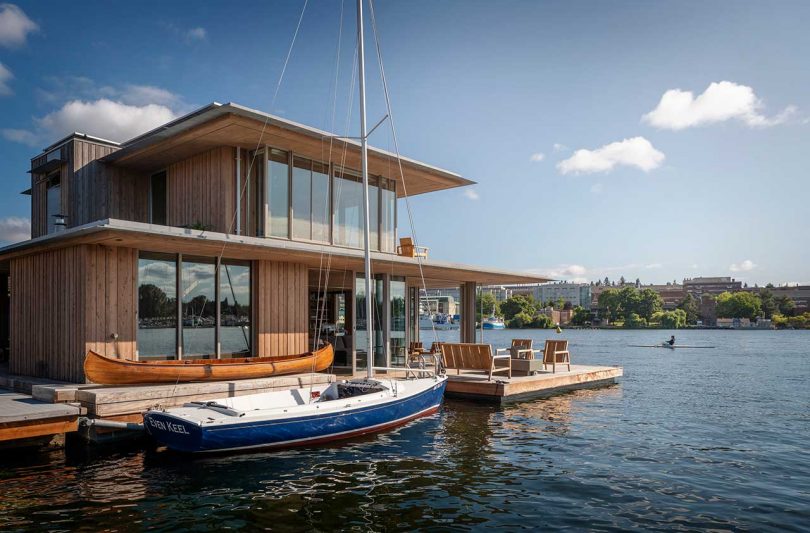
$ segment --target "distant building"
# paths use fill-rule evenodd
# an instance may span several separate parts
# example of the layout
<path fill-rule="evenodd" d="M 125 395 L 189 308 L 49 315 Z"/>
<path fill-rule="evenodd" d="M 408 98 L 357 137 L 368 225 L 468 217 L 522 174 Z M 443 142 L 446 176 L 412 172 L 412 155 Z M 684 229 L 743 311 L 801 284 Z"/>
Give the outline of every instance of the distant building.
<path fill-rule="evenodd" d="M 502 301 L 514 296 L 520 295 L 533 298 L 537 302 L 544 303 L 562 301 L 570 304 L 574 307 L 580 306 L 586 309 L 590 309 L 592 300 L 591 285 L 585 283 L 554 282 L 539 284 L 522 284 L 486 287 L 482 290 L 489 292 L 494 295 L 497 301 Z"/>
<path fill-rule="evenodd" d="M 734 329 L 749 328 L 753 327 L 751 321 L 747 318 L 716 318 L 716 325 L 717 327 Z"/>
<path fill-rule="evenodd" d="M 768 287 L 768 290 L 773 294 L 774 298 L 788 297 L 796 304 L 795 313 L 801 314 L 810 310 L 810 285 L 794 285 L 788 286 Z M 755 293 L 763 289 L 761 287 L 750 287 L 743 289 Z"/>
<path fill-rule="evenodd" d="M 706 294 L 699 297 L 699 307 L 698 314 L 703 325 L 708 326 L 712 326 L 716 325 L 716 299 L 710 294 Z"/>
<path fill-rule="evenodd" d="M 643 285 L 638 288 L 641 289 L 651 289 L 657 293 L 662 298 L 664 310 L 674 310 L 682 302 L 686 295 L 686 292 L 683 285 L 668 283 L 663 285 Z"/>
<path fill-rule="evenodd" d="M 716 296 L 725 292 L 734 292 L 742 290 L 742 282 L 733 279 L 729 277 L 698 277 L 694 278 L 688 278 L 683 280 L 683 287 L 686 293 L 693 295 L 691 296 L 699 297 L 705 294 Z"/>

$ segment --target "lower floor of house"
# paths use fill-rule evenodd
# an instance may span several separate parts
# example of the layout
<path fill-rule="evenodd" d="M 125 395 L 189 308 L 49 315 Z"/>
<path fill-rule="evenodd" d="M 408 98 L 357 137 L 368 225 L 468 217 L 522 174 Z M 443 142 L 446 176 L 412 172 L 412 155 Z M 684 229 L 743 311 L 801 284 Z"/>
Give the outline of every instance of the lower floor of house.
<path fill-rule="evenodd" d="M 366 315 L 366 290 L 364 273 L 345 269 L 315 268 L 303 263 L 267 259 L 251 260 L 93 244 L 79 244 L 11 259 L 9 271 L 1 273 L 0 337 L 11 373 L 84 383 L 83 361 L 88 349 L 107 356 L 133 360 L 174 360 L 260 356 L 269 357 L 307 352 L 327 342 L 335 347 L 334 369 L 355 372 L 367 367 L 369 319 Z M 425 286 L 423 279 L 399 274 L 396 267 L 387 272 L 373 272 L 372 305 L 373 366 L 378 367 L 404 366 L 408 344 L 419 339 L 420 303 Z M 440 284 L 454 289 L 465 286 L 474 301 L 474 284 L 430 279 L 432 288 Z"/>

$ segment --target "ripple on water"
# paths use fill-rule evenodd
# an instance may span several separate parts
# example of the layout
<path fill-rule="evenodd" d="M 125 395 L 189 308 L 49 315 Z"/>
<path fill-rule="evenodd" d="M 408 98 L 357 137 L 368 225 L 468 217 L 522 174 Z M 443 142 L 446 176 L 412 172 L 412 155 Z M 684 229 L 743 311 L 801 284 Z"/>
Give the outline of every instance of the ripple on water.
<path fill-rule="evenodd" d="M 810 438 L 810 334 L 806 332 L 677 332 L 684 343 L 718 345 L 711 355 L 628 348 L 626 344 L 650 344 L 668 332 L 568 331 L 577 363 L 624 365 L 625 376 L 620 385 L 498 407 L 449 400 L 440 413 L 391 432 L 334 446 L 270 453 L 194 458 L 136 447 L 66 455 L 57 451 L 0 456 L 0 527 L 7 529 L 101 529 L 208 530 L 251 528 L 335 530 L 534 528 L 647 529 L 712 529 L 801 530 L 810 522 L 810 457 L 806 444 Z M 507 344 L 509 332 L 494 332 L 488 339 Z M 767 366 L 758 357 L 766 347 L 773 356 Z M 541 343 L 547 332 L 528 332 Z"/>

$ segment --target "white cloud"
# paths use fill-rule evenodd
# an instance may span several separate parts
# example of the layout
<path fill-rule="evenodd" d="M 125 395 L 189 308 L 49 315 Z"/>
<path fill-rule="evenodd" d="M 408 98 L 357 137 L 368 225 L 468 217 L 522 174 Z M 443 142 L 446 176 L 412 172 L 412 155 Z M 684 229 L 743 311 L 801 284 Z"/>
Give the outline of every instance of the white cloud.
<path fill-rule="evenodd" d="M 643 121 L 655 127 L 663 129 L 678 130 L 736 119 L 752 127 L 762 127 L 775 125 L 786 121 L 797 110 L 795 106 L 789 106 L 776 116 L 769 118 L 762 114 L 763 103 L 755 94 L 751 87 L 728 81 L 712 82 L 705 91 L 696 97 L 692 92 L 679 89 L 673 89 L 666 91 L 655 109 L 642 117 Z"/>
<path fill-rule="evenodd" d="M 653 147 L 651 143 L 643 137 L 635 137 L 611 143 L 594 150 L 580 149 L 575 151 L 571 157 L 558 163 L 557 168 L 561 174 L 571 174 L 607 172 L 620 165 L 636 167 L 646 172 L 659 167 L 665 158 L 664 154 Z"/>
<path fill-rule="evenodd" d="M 8 217 L 0 219 L 0 241 L 10 243 L 20 242 L 31 238 L 31 228 L 30 219 L 19 217 Z"/>
<path fill-rule="evenodd" d="M 11 47 L 16 47 L 24 45 L 27 39 L 28 34 L 38 30 L 39 26 L 34 22 L 17 6 L 13 4 L 4 3 L 0 5 L 0 46 Z"/>
<path fill-rule="evenodd" d="M 468 199 L 476 201 L 480 199 L 480 197 L 477 191 L 471 188 L 470 188 L 463 190 L 463 195 Z"/>
<path fill-rule="evenodd" d="M 569 149 L 568 148 L 567 146 L 559 143 L 554 143 L 553 145 L 553 149 L 556 153 L 557 152 Z"/>
<path fill-rule="evenodd" d="M 729 270 L 733 272 L 747 272 L 752 270 L 758 266 L 749 259 L 747 259 L 738 264 L 736 263 L 730 265 Z"/>
<path fill-rule="evenodd" d="M 644 265 L 645 270 L 646 269 L 658 269 L 662 268 L 663 265 L 660 263 L 651 263 Z"/>
<path fill-rule="evenodd" d="M 542 153 L 535 153 L 530 156 L 530 161 L 533 162 L 540 162 L 544 160 L 546 156 Z"/>
<path fill-rule="evenodd" d="M 601 194 L 603 191 L 603 184 L 599 183 L 595 183 L 597 184 L 593 184 L 590 188 L 590 192 L 594 194 Z"/>
<path fill-rule="evenodd" d="M 8 96 L 13 94 L 13 90 L 11 88 L 8 83 L 15 77 L 10 70 L 1 63 L 0 64 L 0 96 Z"/>
<path fill-rule="evenodd" d="M 185 35 L 187 40 L 192 41 L 201 41 L 207 39 L 207 32 L 205 28 L 201 27 L 196 27 L 186 31 Z"/>
<path fill-rule="evenodd" d="M 49 78 L 50 89 L 40 91 L 44 101 L 58 105 L 62 102 L 61 107 L 41 117 L 34 118 L 32 129 L 0 129 L 3 138 L 32 146 L 45 144 L 74 131 L 78 131 L 99 137 L 120 142 L 127 140 L 159 126 L 179 116 L 181 110 L 186 107 L 179 96 L 165 89 L 153 86 L 129 84 L 122 87 L 98 86 L 90 79 L 81 77 Z"/>
<path fill-rule="evenodd" d="M 42 145 L 42 140 L 34 133 L 30 131 L 22 129 L 2 129 L 0 132 L 5 139 L 11 141 L 35 147 Z"/>

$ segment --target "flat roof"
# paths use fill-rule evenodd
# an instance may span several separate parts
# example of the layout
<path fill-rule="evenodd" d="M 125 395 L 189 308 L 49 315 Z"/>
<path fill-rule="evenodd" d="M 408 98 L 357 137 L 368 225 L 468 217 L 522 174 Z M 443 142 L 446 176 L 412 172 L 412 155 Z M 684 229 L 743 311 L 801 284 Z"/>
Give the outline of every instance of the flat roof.
<path fill-rule="evenodd" d="M 306 157 L 324 160 L 324 144 L 329 140 L 337 159 L 345 159 L 345 165 L 359 168 L 358 160 L 360 144 L 357 140 L 334 134 L 270 114 L 233 103 L 222 104 L 214 102 L 148 132 L 120 144 L 120 149 L 102 158 L 102 161 L 145 170 L 153 170 L 208 148 L 225 145 L 238 146 L 251 150 L 261 143 L 299 153 Z M 475 184 L 456 173 L 400 155 L 406 177 L 415 179 L 406 183 L 409 195 Z M 398 170 L 395 166 L 396 154 L 369 146 L 369 172 L 398 180 Z M 341 152 L 347 148 L 345 157 Z"/>
<path fill-rule="evenodd" d="M 223 257 L 235 259 L 280 261 L 306 264 L 312 268 L 320 268 L 329 256 L 332 270 L 363 271 L 364 250 L 300 242 L 285 239 L 241 236 L 113 219 L 106 219 L 0 248 L 0 268 L 7 269 L 10 258 L 76 244 L 96 244 L 134 248 L 156 252 L 183 253 L 215 257 L 224 251 Z M 430 284 L 437 287 L 435 280 L 445 280 L 449 282 L 476 282 L 481 284 L 534 283 L 551 281 L 547 278 L 534 274 L 427 259 L 420 260 L 388 253 L 372 252 L 372 268 L 374 272 L 413 277 L 424 277 L 435 282 Z"/>

